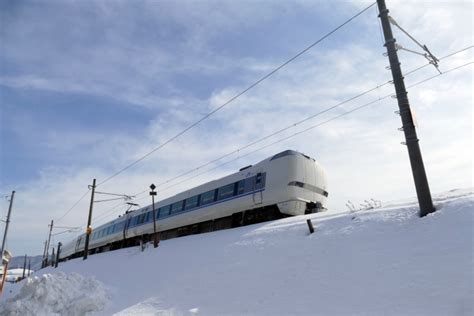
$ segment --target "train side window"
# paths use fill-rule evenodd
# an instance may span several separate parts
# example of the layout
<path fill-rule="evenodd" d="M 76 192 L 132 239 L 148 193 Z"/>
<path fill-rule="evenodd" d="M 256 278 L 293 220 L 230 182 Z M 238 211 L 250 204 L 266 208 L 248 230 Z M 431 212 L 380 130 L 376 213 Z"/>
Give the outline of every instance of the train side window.
<path fill-rule="evenodd" d="M 184 209 L 187 210 L 197 207 L 198 203 L 198 196 L 194 196 L 185 200 L 185 205 Z"/>
<path fill-rule="evenodd" d="M 115 227 L 115 232 L 119 232 L 119 231 L 123 230 L 124 226 L 125 221 L 124 223 L 124 221 L 121 222 L 116 224 Z"/>
<path fill-rule="evenodd" d="M 211 203 L 214 202 L 215 190 L 211 190 L 211 191 L 206 192 L 202 194 L 201 195 L 201 205 L 206 205 Z"/>
<path fill-rule="evenodd" d="M 222 200 L 233 196 L 234 194 L 234 183 L 228 185 L 226 185 L 218 189 L 218 200 Z"/>
<path fill-rule="evenodd" d="M 159 210 L 159 215 L 158 215 L 160 218 L 169 215 L 170 211 L 170 205 L 166 205 L 168 206 L 161 207 Z"/>
<path fill-rule="evenodd" d="M 237 184 L 237 195 L 243 194 L 245 191 L 245 179 L 238 181 Z"/>
<path fill-rule="evenodd" d="M 262 181 L 262 174 L 260 171 L 258 174 L 257 172 L 256 179 L 256 184 L 260 184 Z"/>
<path fill-rule="evenodd" d="M 182 211 L 183 207 L 183 201 L 178 201 L 180 202 L 173 203 L 171 206 L 171 214 L 176 213 Z"/>

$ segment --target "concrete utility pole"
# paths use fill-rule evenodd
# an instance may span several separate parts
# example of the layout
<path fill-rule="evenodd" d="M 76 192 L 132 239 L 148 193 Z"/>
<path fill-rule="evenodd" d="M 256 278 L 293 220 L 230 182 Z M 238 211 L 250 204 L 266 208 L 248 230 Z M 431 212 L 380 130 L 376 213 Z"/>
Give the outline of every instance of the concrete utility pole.
<path fill-rule="evenodd" d="M 24 260 L 23 271 L 22 277 L 24 280 L 25 276 L 26 264 L 27 259 L 27 255 L 25 254 Z"/>
<path fill-rule="evenodd" d="M 44 250 L 41 264 L 41 268 L 44 268 L 45 267 L 44 262 L 45 264 L 45 259 L 47 248 L 47 240 L 45 240 L 44 243 Z"/>
<path fill-rule="evenodd" d="M 86 230 L 86 235 L 84 253 L 83 260 L 86 260 L 88 255 L 89 245 L 90 233 L 91 235 L 92 229 L 91 224 L 93 207 L 94 201 L 94 196 L 96 185 L 96 179 L 93 179 L 93 183 L 91 188 L 92 190 L 91 194 L 91 198 L 89 212 L 87 225 Z"/>
<path fill-rule="evenodd" d="M 395 44 L 396 40 L 393 36 L 388 15 L 389 10 L 386 7 L 385 0 L 377 0 L 378 8 L 380 13 L 379 16 L 382 25 L 385 41 L 384 47 L 386 47 L 397 98 L 403 129 L 406 141 L 405 141 L 408 151 L 420 209 L 419 216 L 422 217 L 430 213 L 435 211 L 433 204 L 422 157 L 418 139 L 414 124 L 409 102 L 399 61 Z"/>
<path fill-rule="evenodd" d="M 28 259 L 28 278 L 30 276 L 31 270 L 31 259 Z"/>
<path fill-rule="evenodd" d="M 53 246 L 52 251 L 52 253 L 51 266 L 54 267 L 55 253 L 55 249 Z"/>
<path fill-rule="evenodd" d="M 9 208 L 7 216 L 4 234 L 0 255 L 0 257 L 2 257 L 5 249 L 5 247 L 7 236 L 8 229 L 10 221 L 10 219 L 13 203 L 15 192 L 16 191 L 12 191 L 12 195 L 11 193 Z"/>
<path fill-rule="evenodd" d="M 46 254 L 44 267 L 48 266 L 49 254 L 49 249 L 51 236 L 53 228 L 53 224 L 54 224 L 53 220 L 51 220 L 51 224 L 49 225 L 50 227 L 48 239 L 46 249 Z"/>
<path fill-rule="evenodd" d="M 61 242 L 58 242 L 57 249 L 56 259 L 54 267 L 57 268 L 58 266 L 59 259 L 60 255 L 60 252 L 62 244 Z"/>

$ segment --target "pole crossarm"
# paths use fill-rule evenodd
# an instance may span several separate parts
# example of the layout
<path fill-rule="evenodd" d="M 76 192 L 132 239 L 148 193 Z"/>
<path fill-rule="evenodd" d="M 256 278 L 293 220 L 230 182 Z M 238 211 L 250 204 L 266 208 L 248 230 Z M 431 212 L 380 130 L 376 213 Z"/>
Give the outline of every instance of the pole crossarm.
<path fill-rule="evenodd" d="M 123 196 L 121 197 L 125 196 L 130 197 L 132 196 L 125 194 L 118 194 L 114 193 L 102 192 L 97 191 L 94 193 L 99 194 L 106 195 L 119 196 Z"/>
<path fill-rule="evenodd" d="M 106 192 L 102 192 L 96 191 L 95 194 L 105 195 L 112 196 L 118 196 L 118 198 L 105 199 L 101 200 L 94 200 L 94 203 L 98 203 L 112 201 L 124 199 L 125 201 L 129 201 L 134 199 L 136 197 L 132 195 L 123 194 L 119 194 Z"/>
<path fill-rule="evenodd" d="M 126 200 L 128 199 L 124 197 L 119 197 L 121 198 L 115 198 L 100 200 L 95 200 L 94 203 L 98 203 L 112 201 L 125 199 Z"/>
<path fill-rule="evenodd" d="M 389 22 L 396 27 L 401 31 L 420 47 L 424 52 L 425 50 L 425 54 L 419 53 L 415 51 L 404 48 L 401 45 L 395 44 L 396 49 L 401 49 L 409 52 L 424 56 L 441 74 L 441 72 L 439 69 L 439 64 L 438 64 L 440 60 L 433 55 L 430 51 L 426 45 L 422 44 L 419 42 L 404 29 L 398 24 L 392 16 L 388 15 L 387 15 Z"/>
<path fill-rule="evenodd" d="M 78 226 L 74 227 L 64 226 L 54 226 L 53 229 L 77 229 L 81 227 Z"/>

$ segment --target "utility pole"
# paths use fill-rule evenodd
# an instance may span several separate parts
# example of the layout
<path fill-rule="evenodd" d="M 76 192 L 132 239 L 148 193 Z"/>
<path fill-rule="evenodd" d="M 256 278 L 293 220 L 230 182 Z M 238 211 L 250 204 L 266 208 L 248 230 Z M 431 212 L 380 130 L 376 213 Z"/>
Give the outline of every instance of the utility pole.
<path fill-rule="evenodd" d="M 13 203 L 15 192 L 16 191 L 12 191 L 12 195 L 11 193 L 9 208 L 7 216 L 4 234 L 0 255 L 0 257 L 3 257 L 4 250 L 6 242 L 7 234 L 10 221 L 10 219 Z"/>
<path fill-rule="evenodd" d="M 45 264 L 45 259 L 47 247 L 47 240 L 45 240 L 44 243 L 44 250 L 41 264 L 41 268 L 44 268 L 45 267 L 44 262 Z"/>
<path fill-rule="evenodd" d="M 396 40 L 393 36 L 388 15 L 389 10 L 386 7 L 385 0 L 377 0 L 378 8 L 380 13 L 379 16 L 382 25 L 385 41 L 384 47 L 386 47 L 397 98 L 402 124 L 402 128 L 404 133 L 414 180 L 420 209 L 419 216 L 422 217 L 430 213 L 435 211 L 433 204 L 425 170 L 418 139 L 414 124 L 409 102 L 399 61 L 395 44 Z"/>
<path fill-rule="evenodd" d="M 27 255 L 25 253 L 24 261 L 23 270 L 22 279 L 26 278 L 25 277 L 26 263 L 27 259 Z"/>
<path fill-rule="evenodd" d="M 55 266 L 53 267 L 57 268 L 58 266 L 58 264 L 60 256 L 60 252 L 62 244 L 61 242 L 58 242 L 57 248 L 57 252 L 56 257 Z"/>
<path fill-rule="evenodd" d="M 49 225 L 50 227 L 48 239 L 46 249 L 46 254 L 44 267 L 48 266 L 49 256 L 49 250 L 50 242 L 53 226 L 53 220 L 51 220 L 51 224 Z"/>
<path fill-rule="evenodd" d="M 96 185 L 96 179 L 93 179 L 93 183 L 91 188 L 92 190 L 91 194 L 91 198 L 89 212 L 87 225 L 86 230 L 86 235 L 84 253 L 83 260 L 86 260 L 88 255 L 89 243 L 90 235 L 92 231 L 91 223 L 94 200 L 94 196 Z"/>
<path fill-rule="evenodd" d="M 28 278 L 30 276 L 31 272 L 31 259 L 29 259 L 28 262 Z"/>
<path fill-rule="evenodd" d="M 52 251 L 52 253 L 51 266 L 54 267 L 55 253 L 55 249 L 53 246 Z"/>

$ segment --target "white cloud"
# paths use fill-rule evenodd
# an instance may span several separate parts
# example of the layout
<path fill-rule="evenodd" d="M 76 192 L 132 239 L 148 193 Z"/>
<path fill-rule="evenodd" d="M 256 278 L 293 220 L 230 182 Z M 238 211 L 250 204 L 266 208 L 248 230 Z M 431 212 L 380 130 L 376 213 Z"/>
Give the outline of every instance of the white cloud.
<path fill-rule="evenodd" d="M 97 133 L 73 132 L 68 136 L 72 143 L 63 143 L 61 138 L 50 134 L 46 145 L 60 153 L 68 152 L 76 147 L 88 146 L 92 163 L 43 170 L 38 178 L 19 186 L 11 237 L 12 243 L 26 234 L 37 239 L 37 254 L 41 251 L 41 239 L 45 235 L 48 221 L 61 215 L 74 203 L 94 177 L 101 181 L 165 141 L 209 111 L 216 108 L 283 60 L 275 57 L 264 59 L 246 56 L 234 59 L 221 53 L 210 44 L 219 35 L 237 33 L 242 26 L 250 27 L 279 17 L 287 10 L 302 10 L 297 6 L 262 2 L 250 7 L 236 3 L 227 3 L 214 10 L 215 2 L 180 8 L 166 4 L 169 11 L 161 12 L 154 1 L 138 5 L 146 7 L 146 16 L 166 17 L 185 29 L 183 45 L 187 50 L 173 52 L 148 40 L 145 47 L 136 47 L 124 41 L 134 27 L 135 17 L 115 25 L 121 29 L 106 28 L 103 46 L 82 47 L 80 53 L 68 52 L 67 57 L 48 61 L 48 65 L 54 65 L 53 70 L 3 76 L 0 83 L 10 87 L 93 94 L 101 95 L 160 110 L 159 115 L 151 118 L 140 134 L 111 136 L 104 140 Z M 388 62 L 381 54 L 384 48 L 355 40 L 348 43 L 314 50 L 299 59 L 166 147 L 102 186 L 101 190 L 131 194 L 145 190 L 151 182 L 157 184 L 242 146 L 256 139 L 324 109 L 358 93 L 390 79 L 390 73 L 384 69 Z M 401 125 L 400 118 L 392 113 L 398 108 L 394 100 L 389 99 L 218 169 L 165 191 L 166 185 L 158 189 L 161 198 L 254 163 L 281 150 L 293 148 L 315 157 L 327 168 L 330 184 L 330 205 L 341 209 L 347 199 L 360 200 L 371 198 L 390 200 L 415 194 L 406 148 L 400 144 L 404 135 L 396 129 Z M 472 67 L 442 77 L 409 91 L 410 100 L 420 120 L 419 134 L 429 180 L 433 191 L 472 184 L 472 105 Z M 439 2 L 416 6 L 390 0 L 391 13 L 403 27 L 440 55 L 471 44 L 472 38 L 470 3 L 456 2 L 454 6 Z M 182 95 L 180 83 L 167 83 L 167 88 L 177 93 L 163 95 L 157 85 L 166 82 L 168 76 L 188 71 L 205 76 L 210 74 L 237 77 L 234 82 L 215 89 L 204 97 L 189 90 Z M 355 102 L 320 116 L 259 145 L 243 151 L 240 155 L 323 121 L 352 108 L 393 92 L 393 86 L 387 85 Z M 85 225 L 88 203 L 88 196 L 60 223 L 66 226 Z M 97 4 L 108 21 L 123 13 L 125 3 Z M 406 71 L 426 62 L 422 57 L 401 53 L 402 67 Z M 442 70 L 472 59 L 472 51 L 441 62 Z M 431 67 L 407 77 L 408 85 L 437 72 Z M 327 3 L 302 1 L 301 5 L 317 10 L 322 6 L 324 10 L 334 9 Z M 13 49 L 9 54 L 18 58 L 36 59 Z M 94 214 L 101 214 L 113 205 L 98 205 Z M 77 32 L 86 33 L 87 25 L 79 23 Z M 338 5 L 347 15 L 354 8 Z M 371 14 L 366 25 L 376 25 Z M 378 29 L 366 31 L 378 38 Z M 110 218 L 123 211 L 123 207 L 111 213 Z M 396 34 L 398 41 L 404 43 L 408 40 Z M 163 34 L 167 30 L 153 30 Z"/>

